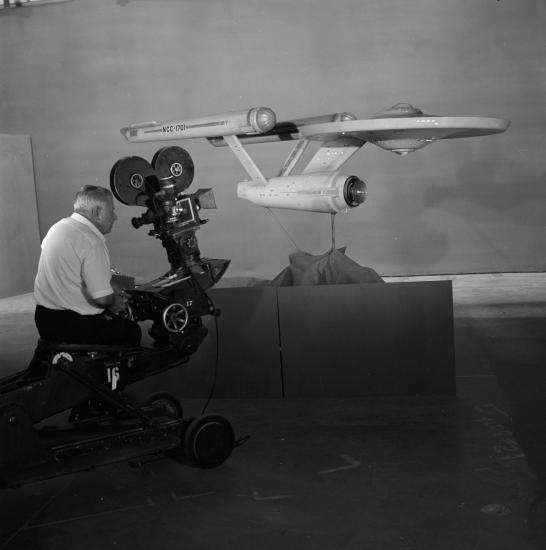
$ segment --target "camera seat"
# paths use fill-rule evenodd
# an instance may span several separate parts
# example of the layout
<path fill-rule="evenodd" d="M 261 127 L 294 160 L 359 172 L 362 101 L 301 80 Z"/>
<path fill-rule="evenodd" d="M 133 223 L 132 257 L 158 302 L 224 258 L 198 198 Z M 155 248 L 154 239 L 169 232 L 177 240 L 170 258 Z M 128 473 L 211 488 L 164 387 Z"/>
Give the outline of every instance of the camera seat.
<path fill-rule="evenodd" d="M 131 346 L 122 345 L 104 344 L 82 343 L 56 342 L 45 340 L 40 338 L 38 341 L 37 349 L 44 352 L 62 352 L 78 354 L 95 353 L 116 353 L 139 349 Z"/>

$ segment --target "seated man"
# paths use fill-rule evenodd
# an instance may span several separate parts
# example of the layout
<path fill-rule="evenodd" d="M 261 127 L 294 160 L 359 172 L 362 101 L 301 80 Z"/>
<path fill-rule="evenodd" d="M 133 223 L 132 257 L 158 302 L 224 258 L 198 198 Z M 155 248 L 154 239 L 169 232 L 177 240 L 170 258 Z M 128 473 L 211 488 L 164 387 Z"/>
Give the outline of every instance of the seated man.
<path fill-rule="evenodd" d="M 138 323 L 119 317 L 114 313 L 122 308 L 122 298 L 112 287 L 109 255 L 104 236 L 110 232 L 116 218 L 112 194 L 108 189 L 98 186 L 86 185 L 76 195 L 73 214 L 68 218 L 64 218 L 52 226 L 44 238 L 34 288 L 34 295 L 36 303 L 35 322 L 41 338 L 53 342 L 68 343 L 136 346 L 140 344 L 141 332 Z"/>

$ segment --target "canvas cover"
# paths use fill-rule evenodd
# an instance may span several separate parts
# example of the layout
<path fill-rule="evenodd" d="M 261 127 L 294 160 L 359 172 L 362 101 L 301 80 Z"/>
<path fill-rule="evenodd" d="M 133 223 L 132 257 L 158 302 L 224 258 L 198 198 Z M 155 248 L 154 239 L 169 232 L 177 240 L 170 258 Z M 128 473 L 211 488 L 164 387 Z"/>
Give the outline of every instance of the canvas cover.
<path fill-rule="evenodd" d="M 333 249 L 321 255 L 315 255 L 299 250 L 289 255 L 289 265 L 278 274 L 269 284 L 273 286 L 320 285 L 328 284 L 377 283 L 384 282 L 374 269 L 360 265 L 345 255 L 346 246 L 338 249 Z"/>

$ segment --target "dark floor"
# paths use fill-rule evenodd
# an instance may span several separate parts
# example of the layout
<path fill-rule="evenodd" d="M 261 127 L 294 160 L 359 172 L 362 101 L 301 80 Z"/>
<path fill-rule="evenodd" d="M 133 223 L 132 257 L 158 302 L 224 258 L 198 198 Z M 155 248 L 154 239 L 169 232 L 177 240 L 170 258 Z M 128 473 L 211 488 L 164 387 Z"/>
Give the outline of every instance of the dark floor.
<path fill-rule="evenodd" d="M 454 277 L 457 396 L 403 396 L 342 399 L 252 400 L 248 399 L 214 400 L 208 409 L 227 416 L 240 436 L 250 436 L 221 467 L 209 470 L 193 469 L 166 459 L 135 469 L 119 464 L 0 492 L 0 550 L 129 549 L 321 549 L 510 550 L 546 548 L 546 502 L 530 507 L 546 477 L 546 372 L 542 366 L 546 348 L 546 306 L 542 301 L 546 277 L 536 275 Z M 30 295 L 0 300 L 0 376 L 24 367 L 35 345 Z M 184 401 L 187 415 L 199 414 L 204 400 Z"/>

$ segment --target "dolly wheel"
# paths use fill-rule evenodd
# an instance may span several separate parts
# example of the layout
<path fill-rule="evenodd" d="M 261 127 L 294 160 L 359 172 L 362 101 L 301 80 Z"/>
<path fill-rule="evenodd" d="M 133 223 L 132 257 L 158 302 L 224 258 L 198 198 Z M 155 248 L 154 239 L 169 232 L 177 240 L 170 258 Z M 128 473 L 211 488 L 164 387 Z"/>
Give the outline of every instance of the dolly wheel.
<path fill-rule="evenodd" d="M 172 394 L 165 392 L 157 392 L 159 393 L 154 393 L 148 396 L 144 404 L 144 407 L 151 408 L 153 413 L 166 415 L 170 417 L 179 419 L 183 417 L 183 409 L 179 400 Z"/>
<path fill-rule="evenodd" d="M 211 468 L 216 467 L 223 463 L 230 455 L 234 446 L 235 440 L 234 431 L 228 420 L 221 416 L 216 414 L 208 414 L 195 419 L 189 425 L 184 434 L 184 449 L 186 457 L 196 466 L 202 468 Z"/>

